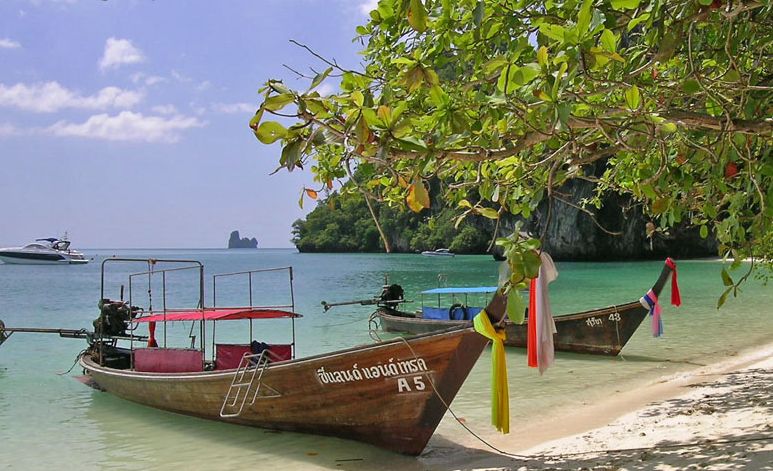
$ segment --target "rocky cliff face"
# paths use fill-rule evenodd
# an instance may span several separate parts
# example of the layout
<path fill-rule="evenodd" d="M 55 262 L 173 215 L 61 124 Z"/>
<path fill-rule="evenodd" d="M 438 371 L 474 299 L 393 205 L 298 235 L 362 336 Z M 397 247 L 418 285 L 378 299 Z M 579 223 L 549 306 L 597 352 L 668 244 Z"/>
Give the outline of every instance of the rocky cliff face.
<path fill-rule="evenodd" d="M 668 256 L 676 258 L 691 258 L 717 255 L 717 241 L 712 237 L 701 239 L 698 228 L 688 228 L 686 222 L 670 229 L 667 234 L 656 232 L 651 238 L 647 236 L 646 224 L 651 220 L 642 213 L 641 207 L 633 203 L 629 197 L 612 194 L 605 198 L 602 209 L 597 212 L 596 223 L 589 215 L 565 203 L 554 201 L 551 213 L 551 221 L 545 237 L 545 248 L 556 260 L 596 260 L 659 259 Z M 582 199 L 592 197 L 593 185 L 589 181 L 573 180 L 559 190 L 574 204 L 579 205 Z M 547 214 L 547 203 L 543 202 L 530 220 L 526 222 L 524 229 L 537 238 L 542 234 Z M 504 218 L 500 227 L 499 236 L 511 235 L 517 218 Z M 614 236 L 604 230 L 622 233 Z"/>
<path fill-rule="evenodd" d="M 228 249 L 237 248 L 257 248 L 258 242 L 254 237 L 250 239 L 245 237 L 246 238 L 241 238 L 238 230 L 231 232 L 228 243 Z"/>

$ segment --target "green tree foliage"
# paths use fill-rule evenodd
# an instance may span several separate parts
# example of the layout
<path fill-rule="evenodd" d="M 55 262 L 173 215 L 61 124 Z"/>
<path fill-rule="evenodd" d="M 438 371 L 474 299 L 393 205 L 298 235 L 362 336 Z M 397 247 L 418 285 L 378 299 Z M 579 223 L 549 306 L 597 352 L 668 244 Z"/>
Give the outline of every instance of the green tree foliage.
<path fill-rule="evenodd" d="M 370 214 L 362 194 L 355 192 L 342 195 L 334 193 L 321 201 L 305 220 L 297 220 L 293 225 L 293 242 L 301 252 L 384 252 L 384 246 Z M 452 208 L 443 208 L 433 215 L 428 210 L 420 215 L 401 207 L 392 207 L 379 205 L 376 216 L 392 247 L 396 247 L 397 251 L 417 252 L 449 246 L 454 252 L 478 254 L 486 253 L 491 241 L 492 226 L 474 218 L 461 222 L 459 228 L 455 227 L 457 213 Z"/>
<path fill-rule="evenodd" d="M 267 81 L 261 106 L 250 124 L 261 143 L 283 142 L 280 168 L 310 167 L 322 187 L 359 170 L 358 189 L 369 198 L 421 211 L 432 205 L 425 182 L 437 177 L 444 182 L 444 199 L 457 206 L 461 216 L 476 214 L 495 219 L 505 212 L 528 217 L 540 201 L 564 199 L 556 189 L 570 179 L 586 179 L 596 184 L 596 196 L 581 203 L 588 208 L 598 208 L 603 194 L 613 192 L 631 195 L 663 230 L 685 220 L 718 237 L 721 254 L 732 253 L 735 268 L 745 256 L 763 260 L 769 270 L 773 248 L 773 183 L 771 96 L 771 6 L 769 0 L 564 0 L 380 0 L 368 23 L 357 28 L 365 62 L 364 70 L 346 70 L 326 59 L 329 68 L 313 77 L 309 90 L 291 90 L 279 81 Z M 513 270 L 512 285 L 534 270 L 531 252 L 539 243 L 515 238 L 503 242 Z M 323 97 L 313 89 L 335 76 L 340 82 L 338 93 Z M 722 278 L 727 287 L 720 305 L 748 274 L 734 280 L 726 271 Z M 289 128 L 268 118 L 272 112 L 297 119 Z M 606 171 L 599 177 L 586 171 L 588 164 L 607 161 Z"/>

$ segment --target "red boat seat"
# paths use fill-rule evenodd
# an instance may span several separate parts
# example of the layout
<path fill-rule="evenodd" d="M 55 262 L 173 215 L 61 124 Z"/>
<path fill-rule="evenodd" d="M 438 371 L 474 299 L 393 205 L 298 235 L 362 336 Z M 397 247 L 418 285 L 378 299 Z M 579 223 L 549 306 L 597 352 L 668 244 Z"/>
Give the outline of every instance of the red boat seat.
<path fill-rule="evenodd" d="M 195 349 L 175 348 L 142 348 L 134 350 L 134 371 L 147 372 L 172 373 L 203 371 L 203 352 Z"/>
<path fill-rule="evenodd" d="M 270 354 L 271 352 L 270 358 L 272 362 L 284 361 L 292 359 L 292 344 L 271 344 L 269 347 Z"/>
<path fill-rule="evenodd" d="M 238 367 L 244 354 L 252 354 L 250 344 L 216 344 L 215 369 L 219 370 L 234 369 Z M 284 361 L 292 358 L 292 344 L 271 344 L 268 349 L 270 353 L 269 358 L 270 362 Z"/>
<path fill-rule="evenodd" d="M 238 367 L 244 354 L 251 354 L 250 345 L 228 344 L 216 344 L 215 369 L 219 370 L 234 369 Z"/>

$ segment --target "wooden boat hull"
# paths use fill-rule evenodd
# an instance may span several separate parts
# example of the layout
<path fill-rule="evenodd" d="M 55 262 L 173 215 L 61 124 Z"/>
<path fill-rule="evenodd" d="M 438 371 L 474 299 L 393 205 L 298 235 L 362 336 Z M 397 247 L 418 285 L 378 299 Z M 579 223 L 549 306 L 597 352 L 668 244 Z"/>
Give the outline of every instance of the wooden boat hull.
<path fill-rule="evenodd" d="M 271 429 L 329 435 L 361 441 L 404 454 L 417 455 L 421 452 L 487 343 L 487 339 L 470 329 L 455 328 L 449 331 L 380 343 L 312 357 L 269 365 L 263 372 L 258 397 L 251 406 L 248 402 L 238 417 L 221 417 L 221 409 L 236 370 L 189 373 L 144 373 L 101 366 L 85 353 L 79 361 L 95 386 L 117 396 L 143 405 L 197 417 Z"/>
<path fill-rule="evenodd" d="M 627 304 L 569 315 L 555 317 L 556 328 L 557 332 L 554 336 L 554 345 L 556 350 L 561 351 L 617 356 L 646 316 L 648 312 L 638 301 Z M 374 314 L 379 318 L 381 327 L 384 331 L 413 334 L 421 334 L 458 326 L 471 325 L 471 321 L 433 320 L 414 317 L 410 314 L 382 307 Z M 505 322 L 506 341 L 504 345 L 514 347 L 526 347 L 528 321 L 521 325 Z"/>

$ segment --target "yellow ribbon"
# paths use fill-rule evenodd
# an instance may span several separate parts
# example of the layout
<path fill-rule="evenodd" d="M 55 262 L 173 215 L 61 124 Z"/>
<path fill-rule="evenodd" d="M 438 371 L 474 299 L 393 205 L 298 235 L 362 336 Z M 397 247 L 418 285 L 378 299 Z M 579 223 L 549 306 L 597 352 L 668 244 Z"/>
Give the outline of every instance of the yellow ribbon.
<path fill-rule="evenodd" d="M 496 330 L 492 324 L 484 309 L 473 320 L 474 329 L 482 335 L 492 340 L 492 374 L 491 378 L 492 406 L 492 423 L 497 429 L 503 433 L 509 433 L 509 398 L 507 378 L 506 360 L 504 346 L 504 341 L 506 337 L 504 330 Z"/>

